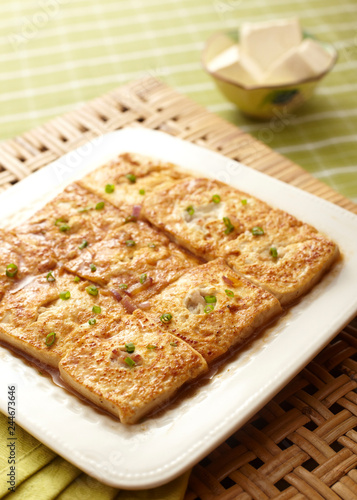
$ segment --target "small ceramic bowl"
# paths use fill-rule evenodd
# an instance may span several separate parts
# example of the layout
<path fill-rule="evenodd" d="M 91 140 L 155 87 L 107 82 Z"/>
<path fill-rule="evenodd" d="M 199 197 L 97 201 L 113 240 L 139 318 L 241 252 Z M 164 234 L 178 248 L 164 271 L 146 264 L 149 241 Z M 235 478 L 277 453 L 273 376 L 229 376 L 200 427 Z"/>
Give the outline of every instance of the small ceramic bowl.
<path fill-rule="evenodd" d="M 284 85 L 246 86 L 208 69 L 210 62 L 218 55 L 231 46 L 238 43 L 238 31 L 233 31 L 217 33 L 211 36 L 206 43 L 202 55 L 202 63 L 206 72 L 210 74 L 219 89 L 227 99 L 233 103 L 245 114 L 251 117 L 262 119 L 267 119 L 273 117 L 282 112 L 288 113 L 302 105 L 307 99 L 311 97 L 316 86 L 333 67 L 337 59 L 337 50 L 330 44 L 317 40 L 309 34 L 305 32 L 303 33 L 304 39 L 308 37 L 313 39 L 332 55 L 332 60 L 329 66 L 325 71 L 318 75 L 310 78 L 298 80 L 292 84 Z"/>

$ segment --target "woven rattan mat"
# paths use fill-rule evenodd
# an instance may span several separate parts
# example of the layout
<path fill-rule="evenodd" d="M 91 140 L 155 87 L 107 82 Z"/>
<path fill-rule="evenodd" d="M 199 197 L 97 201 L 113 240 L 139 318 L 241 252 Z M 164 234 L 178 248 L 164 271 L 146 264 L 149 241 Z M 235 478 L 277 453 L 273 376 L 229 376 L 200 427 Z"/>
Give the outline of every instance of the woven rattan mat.
<path fill-rule="evenodd" d="M 193 470 L 185 500 L 240 500 L 335 499 L 357 500 L 357 329 L 350 324 L 311 363 L 247 424 L 197 465 Z M 128 126 L 142 126 L 163 131 L 219 152 L 224 155 L 328 200 L 357 214 L 357 206 L 316 179 L 299 167 L 231 124 L 210 113 L 174 90 L 153 78 L 147 78 L 119 88 L 39 127 L 0 145 L 0 190 L 5 190 L 13 184 L 66 153 L 78 147 L 98 135 Z"/>

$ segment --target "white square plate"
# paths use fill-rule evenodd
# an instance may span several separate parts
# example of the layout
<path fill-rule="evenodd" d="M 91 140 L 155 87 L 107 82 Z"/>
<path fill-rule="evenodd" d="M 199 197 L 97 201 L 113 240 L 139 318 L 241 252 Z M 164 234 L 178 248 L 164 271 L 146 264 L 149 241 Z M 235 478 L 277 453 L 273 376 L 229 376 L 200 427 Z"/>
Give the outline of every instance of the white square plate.
<path fill-rule="evenodd" d="M 172 162 L 202 175 L 220 179 L 308 222 L 337 242 L 344 258 L 330 274 L 271 328 L 223 366 L 219 374 L 193 394 L 183 397 L 160 415 L 133 426 L 125 426 L 109 416 L 104 415 L 55 384 L 6 348 L 0 348 L 0 409 L 7 414 L 7 386 L 17 385 L 17 408 L 16 421 L 32 434 L 63 457 L 99 480 L 113 486 L 129 489 L 150 488 L 167 482 L 180 474 L 205 456 L 238 428 L 273 396 L 319 352 L 357 313 L 357 253 L 356 249 L 357 217 L 341 208 L 210 151 L 160 132 L 143 129 L 124 129 L 101 137 L 70 153 L 25 179 L 0 196 L 1 223 L 6 225 L 15 218 L 20 221 L 62 189 L 65 185 L 123 152 L 135 152 Z"/>

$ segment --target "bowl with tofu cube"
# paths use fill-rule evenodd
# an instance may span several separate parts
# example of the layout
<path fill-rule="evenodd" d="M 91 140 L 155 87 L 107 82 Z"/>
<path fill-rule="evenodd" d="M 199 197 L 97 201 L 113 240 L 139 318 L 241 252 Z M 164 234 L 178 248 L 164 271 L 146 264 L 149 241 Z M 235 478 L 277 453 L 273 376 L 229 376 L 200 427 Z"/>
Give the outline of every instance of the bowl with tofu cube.
<path fill-rule="evenodd" d="M 232 102 L 246 115 L 260 119 L 267 119 L 285 113 L 289 113 L 305 103 L 312 95 L 316 86 L 333 67 L 337 59 L 337 51 L 331 44 L 320 41 L 307 32 L 301 29 L 298 19 L 267 21 L 259 23 L 244 23 L 240 30 L 216 33 L 206 43 L 202 56 L 203 67 L 211 76 L 219 89 L 228 100 Z"/>

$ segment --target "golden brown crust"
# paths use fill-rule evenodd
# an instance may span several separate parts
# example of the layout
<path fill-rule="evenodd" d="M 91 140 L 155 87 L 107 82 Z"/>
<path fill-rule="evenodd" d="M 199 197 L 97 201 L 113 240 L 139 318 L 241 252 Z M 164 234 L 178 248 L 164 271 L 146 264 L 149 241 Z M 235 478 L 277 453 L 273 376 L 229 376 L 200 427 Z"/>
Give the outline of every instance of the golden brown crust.
<path fill-rule="evenodd" d="M 278 210 L 272 210 L 266 218 L 260 222 L 264 235 L 253 235 L 251 231 L 246 232 L 224 246 L 223 250 L 229 264 L 239 273 L 276 296 L 282 305 L 286 305 L 311 289 L 315 284 L 337 259 L 339 252 L 337 245 L 319 233 L 312 227 L 299 221 L 290 215 Z M 275 257 L 274 248 L 277 256 Z"/>
<path fill-rule="evenodd" d="M 36 274 L 42 273 L 51 269 L 56 265 L 56 260 L 54 254 L 47 246 L 39 245 L 34 245 L 28 240 L 26 236 L 17 236 L 10 231 L 5 231 L 0 228 L 0 300 L 7 289 L 14 287 L 21 286 L 21 281 L 27 277 Z M 7 266 L 12 264 L 18 267 L 16 273 L 13 277 L 6 275 Z"/>
<path fill-rule="evenodd" d="M 165 332 L 140 311 L 135 311 L 134 315 L 125 317 L 120 323 L 114 322 L 108 325 L 106 331 L 110 333 L 110 338 L 104 339 L 100 325 L 91 331 L 86 326 L 87 333 L 81 336 L 79 344 L 69 351 L 59 365 L 61 375 L 65 382 L 90 400 L 119 417 L 123 424 L 134 424 L 145 414 L 163 403 L 177 391 L 184 383 L 193 379 L 207 370 L 207 365 L 203 358 L 184 342 Z M 133 343 L 136 350 L 132 353 L 128 353 L 125 344 Z M 125 360 L 129 358 L 134 365 L 130 367 Z"/>
<path fill-rule="evenodd" d="M 193 176 L 170 163 L 164 163 L 138 154 L 130 153 L 125 153 L 120 155 L 114 160 L 90 173 L 83 178 L 79 182 L 82 186 L 105 199 L 121 209 L 126 211 L 131 215 L 133 206 L 142 204 L 146 196 L 154 191 L 159 186 Z M 106 194 L 105 187 L 108 183 L 114 185 L 114 191 Z M 131 180 L 126 177 L 128 175 L 134 176 Z M 144 191 L 144 195 L 139 193 Z"/>
<path fill-rule="evenodd" d="M 66 269 L 82 277 L 101 284 L 105 284 L 121 293 L 127 294 L 137 301 L 144 301 L 156 294 L 164 287 L 175 280 L 188 269 L 200 263 L 198 259 L 168 240 L 167 236 L 141 221 L 126 224 L 117 230 L 115 237 L 87 247 L 78 258 L 71 261 L 64 265 Z M 125 290 L 121 285 L 126 286 Z"/>
<path fill-rule="evenodd" d="M 269 212 L 270 208 L 267 204 L 245 193 L 239 191 L 218 181 L 204 178 L 195 178 L 181 181 L 153 193 L 144 199 L 143 214 L 149 221 L 160 229 L 168 233 L 173 240 L 187 248 L 195 254 L 209 260 L 221 256 L 221 249 L 223 244 L 236 238 L 241 233 L 257 224 L 257 221 L 263 217 Z M 216 204 L 213 200 L 220 201 Z M 230 221 L 231 226 L 227 227 Z"/>
<path fill-rule="evenodd" d="M 90 244 L 103 240 L 119 228 L 124 222 L 127 214 L 104 201 L 104 208 L 98 208 L 103 200 L 75 183 L 70 185 L 60 194 L 47 204 L 27 221 L 16 228 L 17 235 L 25 236 L 37 245 L 46 245 L 55 252 L 58 261 L 64 262 L 79 255 L 82 250 L 78 247 L 86 240 Z"/>
<path fill-rule="evenodd" d="M 77 327 L 93 318 L 104 324 L 110 318 L 125 314 L 122 306 L 104 291 L 100 290 L 96 296 L 90 295 L 85 289 L 92 284 L 85 281 L 75 282 L 73 275 L 57 271 L 52 273 L 56 281 L 47 281 L 46 274 L 34 278 L 23 288 L 13 293 L 7 292 L 0 306 L 0 339 L 22 350 L 36 359 L 51 366 L 57 366 L 59 360 L 64 354 L 73 340 L 74 331 Z M 71 297 L 65 300 L 60 298 L 60 292 L 69 292 Z M 92 309 L 94 305 L 101 306 L 101 314 L 95 314 Z M 46 337 L 53 332 L 57 333 L 55 337 L 50 336 L 47 340 L 48 344 L 54 341 L 50 346 L 46 345 Z"/>
<path fill-rule="evenodd" d="M 231 346 L 245 342 L 254 330 L 265 324 L 282 311 L 280 305 L 275 297 L 236 274 L 232 269 L 228 267 L 223 259 L 218 259 L 187 271 L 178 281 L 170 285 L 150 301 L 151 306 L 147 313 L 157 324 L 161 323 L 160 317 L 166 313 L 172 314 L 172 319 L 163 327 L 169 332 L 186 341 L 205 358 L 208 363 L 217 357 L 225 353 Z M 216 303 L 207 303 L 203 297 L 212 296 L 216 298 Z"/>

